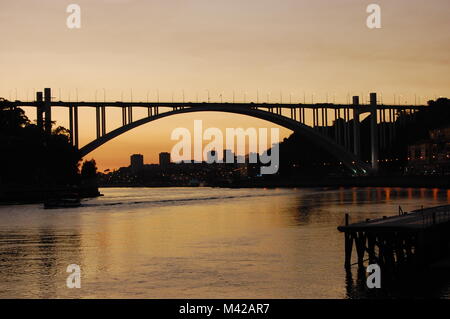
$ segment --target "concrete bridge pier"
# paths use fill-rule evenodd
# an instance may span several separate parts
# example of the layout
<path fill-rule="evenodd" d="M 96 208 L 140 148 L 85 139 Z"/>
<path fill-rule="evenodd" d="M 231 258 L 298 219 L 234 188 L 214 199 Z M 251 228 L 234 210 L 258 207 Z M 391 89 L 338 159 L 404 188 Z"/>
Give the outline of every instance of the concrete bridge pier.
<path fill-rule="evenodd" d="M 375 93 L 370 93 L 370 97 L 371 127 L 371 151 L 372 167 L 375 172 L 377 172 L 379 167 L 379 147 L 378 140 L 377 117 L 377 94 Z"/>
<path fill-rule="evenodd" d="M 100 107 L 96 107 L 96 126 L 97 138 L 99 138 L 104 135 L 106 134 L 106 107 L 104 106 L 98 106 Z"/>
<path fill-rule="evenodd" d="M 133 121 L 133 110 L 132 106 L 129 106 L 128 109 L 128 123 L 132 123 Z"/>
<path fill-rule="evenodd" d="M 37 113 L 37 125 L 39 129 L 43 130 L 44 122 L 43 115 L 44 109 L 43 111 L 44 106 L 43 105 L 43 93 L 41 92 L 36 92 Z"/>
<path fill-rule="evenodd" d="M 97 139 L 101 137 L 101 121 L 100 108 L 98 107 L 95 108 L 96 112 L 96 133 Z"/>
<path fill-rule="evenodd" d="M 73 133 L 74 139 L 74 145 L 76 149 L 79 149 L 79 137 L 78 120 L 78 106 L 75 106 L 73 110 L 74 124 L 74 129 Z"/>
<path fill-rule="evenodd" d="M 70 140 L 71 144 L 77 149 L 79 148 L 78 127 L 78 106 L 69 106 L 69 120 Z"/>
<path fill-rule="evenodd" d="M 359 104 L 359 96 L 353 96 L 353 104 L 355 108 L 353 110 L 353 117 L 354 121 L 353 125 L 354 145 L 354 154 L 359 158 L 361 158 L 361 154 L 360 129 L 360 113 L 358 109 L 356 108 Z"/>
<path fill-rule="evenodd" d="M 69 106 L 69 123 L 70 139 L 71 145 L 74 145 L 74 121 L 73 110 L 73 106 Z"/>
<path fill-rule="evenodd" d="M 49 134 L 51 134 L 52 125 L 52 121 L 51 102 L 51 89 L 49 88 L 45 88 L 44 91 L 44 102 L 45 122 L 45 132 Z"/>
<path fill-rule="evenodd" d="M 127 125 L 128 124 L 127 121 L 127 111 L 125 106 L 123 106 L 122 109 L 122 122 L 123 126 Z"/>

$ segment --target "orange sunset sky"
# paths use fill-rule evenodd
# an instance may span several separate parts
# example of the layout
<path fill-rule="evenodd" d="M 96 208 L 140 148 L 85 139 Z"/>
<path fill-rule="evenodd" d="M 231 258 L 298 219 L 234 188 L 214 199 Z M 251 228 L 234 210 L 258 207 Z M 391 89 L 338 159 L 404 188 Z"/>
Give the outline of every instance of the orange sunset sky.
<path fill-rule="evenodd" d="M 394 94 L 403 103 L 424 102 L 440 96 L 450 96 L 450 0 L 387 0 L 377 1 L 341 0 L 133 0 L 0 0 L 0 98 L 30 100 L 36 91 L 51 86 L 55 100 L 75 100 L 76 90 L 80 101 L 106 100 L 130 100 L 132 89 L 134 101 L 155 100 L 158 89 L 161 101 L 182 100 L 183 90 L 186 101 L 206 101 L 209 90 L 211 101 L 231 101 L 234 90 L 236 101 L 255 101 L 258 91 L 260 101 L 279 102 L 281 94 L 284 102 L 303 102 L 304 96 L 307 102 L 325 101 L 328 94 L 329 102 L 346 102 L 348 94 L 367 96 L 368 92 L 378 92 L 384 103 L 394 103 Z M 192 127 L 194 119 L 204 119 L 204 127 L 274 127 L 269 123 L 243 116 L 218 113 L 195 113 L 166 118 L 136 129 L 106 144 L 87 157 L 96 159 L 100 170 L 128 165 L 130 153 L 144 153 L 146 163 L 156 163 L 159 152 L 170 151 L 175 142 L 170 140 L 171 131 L 177 127 Z M 80 112 L 80 144 L 84 145 L 95 137 L 94 110 L 87 109 Z M 366 7 L 371 3 L 380 4 L 382 11 L 382 29 L 372 29 L 366 27 Z M 82 29 L 68 29 L 66 8 L 71 2 L 81 5 Z M 121 113 L 118 109 L 108 111 L 108 131 L 121 124 Z M 54 117 L 58 125 L 68 126 L 67 110 L 54 110 Z M 145 116 L 147 110 L 135 111 L 134 119 Z M 281 129 L 281 139 L 291 133 L 287 130 Z M 29 117 L 34 121 L 35 112 L 27 110 Z"/>

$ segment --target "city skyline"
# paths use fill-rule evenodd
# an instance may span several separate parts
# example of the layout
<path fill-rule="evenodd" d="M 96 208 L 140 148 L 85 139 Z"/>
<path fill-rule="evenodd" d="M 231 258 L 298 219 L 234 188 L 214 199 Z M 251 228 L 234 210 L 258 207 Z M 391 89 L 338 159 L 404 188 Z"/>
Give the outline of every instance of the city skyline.
<path fill-rule="evenodd" d="M 250 1 L 243 3 L 232 1 L 153 1 L 144 3 L 136 1 L 80 1 L 82 24 L 81 29 L 71 30 L 66 27 L 66 7 L 72 2 L 47 0 L 38 2 L 20 1 L 2 3 L 0 35 L 7 50 L 2 50 L 0 66 L 4 75 L 0 81 L 0 96 L 9 99 L 30 99 L 38 87 L 52 87 L 54 100 L 91 100 L 145 100 L 183 101 L 229 101 L 242 101 L 298 101 L 344 102 L 352 95 L 364 96 L 369 92 L 380 92 L 384 103 L 423 103 L 440 96 L 450 96 L 449 30 L 447 20 L 450 7 L 449 1 L 437 0 L 431 5 L 418 1 L 377 1 L 382 10 L 382 29 L 370 30 L 366 25 L 368 3 L 352 0 L 331 3 L 327 1 Z M 139 152 L 156 162 L 158 153 L 171 147 L 170 130 L 194 121 L 198 115 L 178 115 L 136 129 L 108 143 L 89 155 L 97 160 L 100 168 L 120 167 L 127 162 L 127 154 Z M 270 123 L 237 115 L 205 113 L 200 116 L 210 127 L 273 127 Z M 79 113 L 83 120 L 81 143 L 91 141 L 95 134 L 95 122 L 92 110 L 84 110 Z M 55 110 L 54 118 L 58 125 L 67 126 L 65 110 Z M 108 123 L 113 128 L 120 124 L 120 111 L 111 111 Z M 280 129 L 280 139 L 290 136 L 290 130 Z M 145 114 L 143 110 L 136 112 L 136 119 Z M 36 116 L 27 109 L 31 121 Z"/>
<path fill-rule="evenodd" d="M 314 300 L 350 305 L 343 313 L 357 313 L 354 300 L 450 299 L 450 169 L 450 0 L 395 0 L 245 0 L 0 0 L 0 155 L 0 299 L 107 299 L 120 308 L 120 299 L 144 300 L 148 311 L 162 313 L 167 317 L 291 317 L 310 303 L 315 313 L 327 308 Z M 414 307 L 400 305 L 403 313 Z M 9 302 L 17 313 L 17 304 Z"/>

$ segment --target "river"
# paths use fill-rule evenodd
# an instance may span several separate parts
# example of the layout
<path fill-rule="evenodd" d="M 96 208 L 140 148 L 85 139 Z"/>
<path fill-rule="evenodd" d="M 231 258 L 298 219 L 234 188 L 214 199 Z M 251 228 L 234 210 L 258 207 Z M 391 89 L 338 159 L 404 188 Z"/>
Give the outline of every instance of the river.
<path fill-rule="evenodd" d="M 81 208 L 48 210 L 39 205 L 0 206 L 0 298 L 366 298 L 379 297 L 380 293 L 367 291 L 355 276 L 349 278 L 344 269 L 344 239 L 335 227 L 343 223 L 345 213 L 349 213 L 352 221 L 397 214 L 399 205 L 405 211 L 450 203 L 450 190 L 393 188 L 281 189 L 162 188 L 107 188 L 100 190 L 105 196 L 84 201 Z M 407 288 L 384 292 L 382 296 L 400 296 L 450 298 L 450 279 L 445 277 L 430 278 L 417 289 Z M 78 264 L 81 270 L 81 289 L 66 287 L 67 267 L 71 264 Z"/>

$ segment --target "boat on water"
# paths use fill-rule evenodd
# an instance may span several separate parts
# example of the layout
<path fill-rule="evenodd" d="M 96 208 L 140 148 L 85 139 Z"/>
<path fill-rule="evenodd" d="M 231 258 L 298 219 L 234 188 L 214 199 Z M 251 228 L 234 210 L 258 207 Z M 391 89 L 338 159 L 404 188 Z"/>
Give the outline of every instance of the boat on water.
<path fill-rule="evenodd" d="M 79 197 L 64 197 L 60 198 L 57 198 L 49 199 L 44 202 L 44 208 L 46 209 L 67 208 L 74 208 L 79 207 L 81 206 L 81 202 Z"/>

